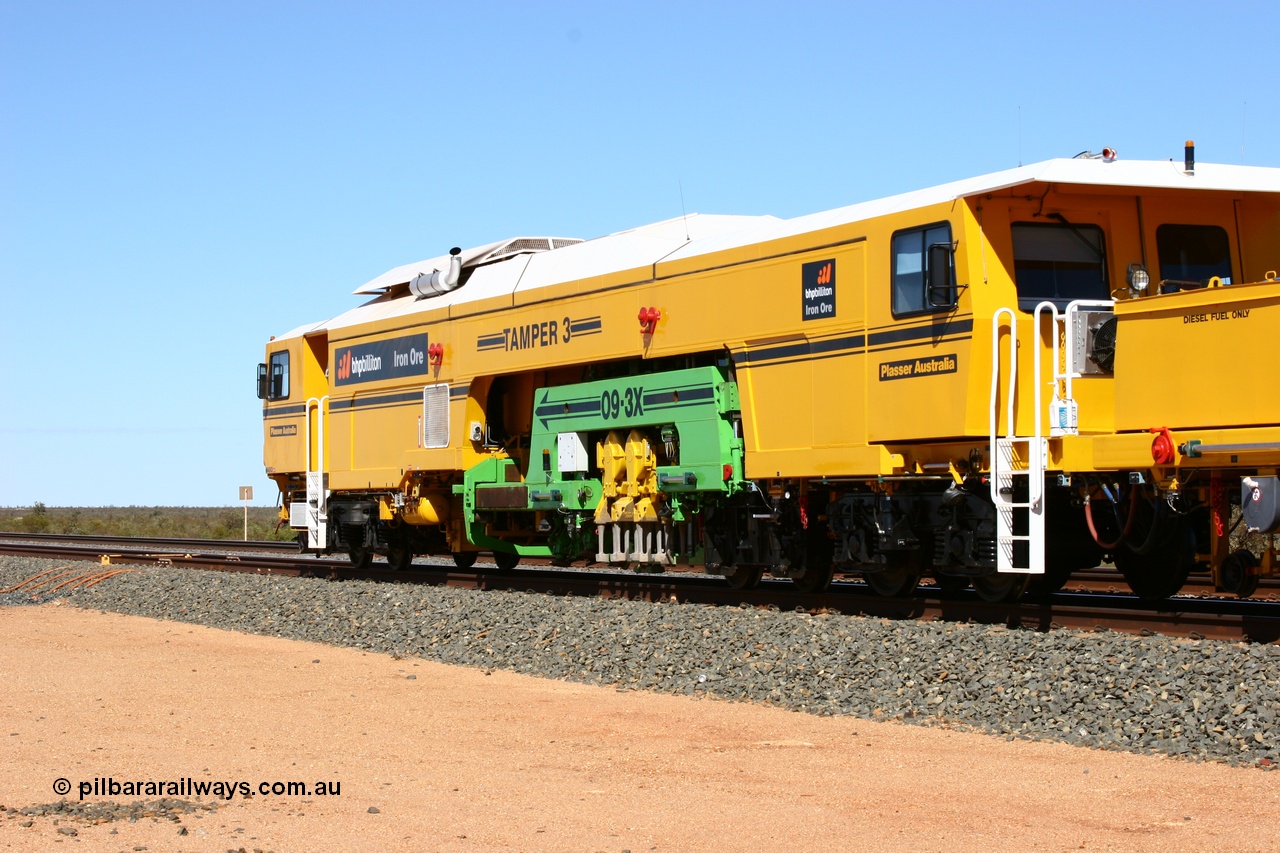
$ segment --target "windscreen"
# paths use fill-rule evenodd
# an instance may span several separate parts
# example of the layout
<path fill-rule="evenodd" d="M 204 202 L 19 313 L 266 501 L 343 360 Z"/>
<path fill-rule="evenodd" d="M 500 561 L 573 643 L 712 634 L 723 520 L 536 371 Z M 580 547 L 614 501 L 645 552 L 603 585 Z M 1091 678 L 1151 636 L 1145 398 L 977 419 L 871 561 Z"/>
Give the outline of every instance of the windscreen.
<path fill-rule="evenodd" d="M 1106 277 L 1105 242 L 1102 230 L 1095 225 L 1019 223 L 1012 226 L 1015 277 L 1020 309 L 1030 311 L 1042 301 L 1051 301 L 1062 311 L 1070 301 L 1080 299 L 1107 299 L 1110 295 Z"/>

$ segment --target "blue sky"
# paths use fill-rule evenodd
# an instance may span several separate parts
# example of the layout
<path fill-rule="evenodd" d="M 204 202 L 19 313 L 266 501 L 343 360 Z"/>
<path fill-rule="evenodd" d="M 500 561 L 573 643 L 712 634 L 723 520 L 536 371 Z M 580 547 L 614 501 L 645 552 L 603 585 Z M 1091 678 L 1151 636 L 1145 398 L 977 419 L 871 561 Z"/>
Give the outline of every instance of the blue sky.
<path fill-rule="evenodd" d="M 1280 166 L 1280 90 L 1274 57 L 1280 10 L 1276 3 L 597 3 L 77 2 L 0 0 L 0 505 L 234 505 L 239 485 L 253 485 L 261 504 L 275 500 L 261 465 L 261 411 L 252 380 L 268 337 L 359 304 L 349 291 L 393 266 L 518 234 L 589 237 L 675 216 L 688 212 L 799 215 L 1106 145 L 1133 159 L 1181 158 L 1184 139 L 1195 138 L 1199 161 Z"/>

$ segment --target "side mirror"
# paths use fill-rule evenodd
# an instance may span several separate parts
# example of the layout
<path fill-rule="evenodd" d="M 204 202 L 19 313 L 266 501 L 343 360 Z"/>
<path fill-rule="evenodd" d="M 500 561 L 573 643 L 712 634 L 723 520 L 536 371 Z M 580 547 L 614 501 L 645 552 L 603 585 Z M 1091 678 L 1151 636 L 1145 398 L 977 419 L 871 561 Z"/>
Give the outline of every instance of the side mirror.
<path fill-rule="evenodd" d="M 267 366 L 264 362 L 257 365 L 257 399 L 267 399 L 268 393 L 268 377 Z"/>
<path fill-rule="evenodd" d="M 957 305 L 958 295 L 952 275 L 953 244 L 948 243 L 934 243 L 928 247 L 927 266 L 927 294 L 929 305 L 934 308 L 953 308 Z"/>

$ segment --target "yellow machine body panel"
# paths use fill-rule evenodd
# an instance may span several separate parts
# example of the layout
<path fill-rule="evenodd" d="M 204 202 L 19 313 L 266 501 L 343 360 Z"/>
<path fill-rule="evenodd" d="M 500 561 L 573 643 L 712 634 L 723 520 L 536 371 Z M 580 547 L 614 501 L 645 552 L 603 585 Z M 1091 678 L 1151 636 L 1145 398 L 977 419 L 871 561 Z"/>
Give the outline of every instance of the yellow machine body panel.
<path fill-rule="evenodd" d="M 1115 381 L 1117 430 L 1145 432 L 1154 426 L 1178 430 L 1207 429 L 1226 424 L 1248 427 L 1280 424 L 1280 376 L 1269 369 L 1280 333 L 1280 282 L 1274 281 L 1200 289 L 1166 295 L 1156 299 L 1136 299 L 1116 303 L 1117 334 L 1124 337 L 1124 350 L 1118 350 Z M 1258 375 L 1263 381 L 1246 385 L 1237 381 L 1241 373 Z"/>
<path fill-rule="evenodd" d="M 319 452 L 322 410 L 317 401 L 328 393 L 328 382 L 325 371 L 328 357 L 326 334 L 321 333 L 271 342 L 267 349 L 267 365 L 269 369 L 279 368 L 280 393 L 263 403 L 264 439 L 264 464 L 269 472 L 296 472 L 320 465 Z M 316 401 L 316 405 L 308 405 L 309 400 Z"/>
<path fill-rule="evenodd" d="M 1043 508 L 1042 492 L 1052 487 L 1063 527 L 1080 535 L 1070 559 L 1095 559 L 1112 533 L 1084 532 L 1079 507 L 1093 493 L 1137 495 L 1159 511 L 1164 490 L 1188 489 L 1184 469 L 1211 469 L 1218 485 L 1192 483 L 1187 511 L 1223 513 L 1225 480 L 1275 476 L 1280 466 L 1280 400 L 1269 356 L 1280 328 L 1280 169 L 1120 161 L 1057 160 L 786 221 L 765 217 L 688 217 L 586 241 L 515 239 L 509 252 L 489 256 L 485 246 L 393 270 L 357 291 L 374 297 L 346 314 L 269 342 L 259 373 L 265 464 L 295 512 L 304 502 L 312 508 L 311 539 L 325 533 L 315 520 L 335 500 L 330 547 L 405 549 L 397 525 L 440 528 L 450 551 L 546 548 L 563 557 L 591 549 L 608 562 L 658 561 L 659 548 L 687 556 L 690 537 L 702 537 L 709 565 L 732 563 L 737 542 L 757 560 L 799 578 L 810 517 L 829 525 L 836 561 L 866 574 L 943 567 L 965 578 L 1006 571 L 1042 572 Z M 1220 537 L 1197 547 L 1218 573 L 1227 555 Z M 695 433 L 710 462 L 691 463 Z M 1032 533 L 1014 532 L 1039 515 Z"/>
<path fill-rule="evenodd" d="M 1084 228 L 1101 235 L 1106 280 L 1112 291 L 1122 289 L 1128 265 L 1158 256 L 1157 229 L 1168 223 L 1216 224 L 1231 236 L 1233 256 L 1251 259 L 1244 270 L 1261 278 L 1275 254 L 1273 232 L 1279 218 L 1274 200 L 1166 190 L 1034 183 L 790 236 L 438 308 L 425 301 L 420 312 L 335 329 L 321 355 L 295 339 L 282 344 L 303 368 L 304 384 L 265 413 L 267 466 L 279 471 L 301 468 L 306 428 L 302 402 L 327 395 L 326 468 L 337 488 L 383 487 L 399 483 L 407 470 L 461 471 L 488 455 L 469 440 L 473 424 L 485 424 L 487 401 L 471 389 L 498 377 L 557 370 L 591 375 L 591 365 L 724 351 L 735 365 L 740 385 L 748 476 L 872 476 L 894 473 L 903 459 L 933 459 L 930 444 L 971 444 L 987 436 L 991 414 L 992 314 L 1001 307 L 1018 306 L 1015 434 L 1031 434 L 1035 430 L 1033 348 L 1042 350 L 1042 422 L 1053 391 L 1053 328 L 1047 314 L 1035 330 L 1034 299 L 1018 293 L 1015 231 Z M 1119 380 L 1108 373 L 1078 376 L 1072 388 L 1082 436 L 1146 429 L 1154 425 L 1204 426 L 1223 418 L 1243 424 L 1276 422 L 1276 415 L 1244 395 L 1176 394 L 1188 372 L 1204 374 L 1205 352 L 1219 353 L 1225 369 L 1239 347 L 1275 328 L 1276 285 L 1234 286 L 1229 305 L 1215 289 L 1118 301 L 1116 308 L 1128 346 L 1119 353 Z M 904 313 L 893 303 L 894 240 L 905 231 L 944 226 L 953 244 L 958 299 L 943 311 L 917 305 Z M 414 377 L 332 388 L 317 365 L 336 362 L 343 347 L 401 337 L 418 331 L 443 348 L 440 364 Z M 449 387 L 448 442 L 444 447 L 422 447 L 423 389 L 429 383 Z M 803 270 L 828 263 L 835 283 L 830 301 L 810 296 L 810 309 L 831 313 L 805 317 Z M 997 433 L 1004 433 L 1009 376 L 1007 326 L 997 347 Z M 637 315 L 645 309 L 659 312 L 652 333 L 642 335 Z M 1159 358 L 1162 370 L 1141 371 L 1141 362 Z M 1195 321 L 1227 313 L 1235 323 Z M 1060 350 L 1056 367 L 1065 369 L 1070 354 Z"/>

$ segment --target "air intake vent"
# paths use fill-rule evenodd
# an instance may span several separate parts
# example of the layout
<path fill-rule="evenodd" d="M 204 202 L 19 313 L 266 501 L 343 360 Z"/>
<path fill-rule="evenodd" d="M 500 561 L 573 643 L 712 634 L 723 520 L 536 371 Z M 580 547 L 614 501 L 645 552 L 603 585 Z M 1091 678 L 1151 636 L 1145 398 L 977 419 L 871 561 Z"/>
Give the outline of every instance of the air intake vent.
<path fill-rule="evenodd" d="M 449 385 L 442 383 L 425 387 L 423 392 L 422 447 L 431 449 L 448 447 L 450 434 L 449 418 L 450 396 Z"/>
<path fill-rule="evenodd" d="M 534 252 L 551 250 L 551 241 L 547 238 L 520 238 L 508 242 L 506 245 L 495 251 L 495 254 L 512 254 L 524 251 Z"/>
<path fill-rule="evenodd" d="M 476 261 L 476 265 L 485 264 L 505 259 L 521 254 L 539 253 L 583 242 L 579 239 L 568 238 L 524 237 L 510 240 L 500 245 Z"/>

